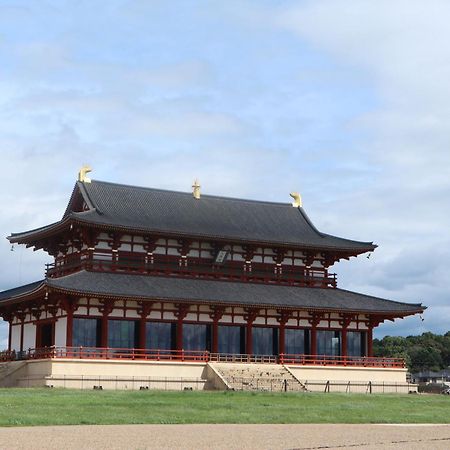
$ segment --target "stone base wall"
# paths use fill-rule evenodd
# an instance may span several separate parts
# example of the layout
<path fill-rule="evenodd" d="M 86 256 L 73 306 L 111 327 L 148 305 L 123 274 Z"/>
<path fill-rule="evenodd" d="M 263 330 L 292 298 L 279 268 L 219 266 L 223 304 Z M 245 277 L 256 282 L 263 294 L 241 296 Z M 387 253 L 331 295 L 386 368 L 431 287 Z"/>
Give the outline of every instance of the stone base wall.
<path fill-rule="evenodd" d="M 131 360 L 48 359 L 42 360 L 14 361 L 2 368 L 0 379 L 0 387 L 55 387 L 81 389 L 106 389 L 129 390 L 149 389 L 170 390 L 218 390 L 227 390 L 227 384 L 209 364 L 201 362 L 135 361 Z M 309 391 L 318 392 L 400 393 L 417 392 L 417 385 L 406 383 L 406 369 L 315 366 L 299 366 L 291 365 L 284 368 Z M 282 367 L 277 365 L 257 364 L 236 364 L 236 367 L 247 366 L 253 371 L 259 369 L 262 373 L 270 367 Z M 234 367 L 234 363 L 228 363 L 230 367 Z"/>

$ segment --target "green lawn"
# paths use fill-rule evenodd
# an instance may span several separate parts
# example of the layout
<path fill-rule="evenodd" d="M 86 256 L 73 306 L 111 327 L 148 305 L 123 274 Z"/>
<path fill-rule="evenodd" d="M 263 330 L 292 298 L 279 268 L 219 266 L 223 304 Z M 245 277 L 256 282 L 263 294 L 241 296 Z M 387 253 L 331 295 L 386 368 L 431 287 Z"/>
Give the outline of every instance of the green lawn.
<path fill-rule="evenodd" d="M 450 396 L 438 395 L 392 395 L 293 393 L 206 392 L 117 391 L 82 391 L 58 389 L 0 389 L 0 426 L 58 425 L 69 424 L 127 424 L 238 423 L 442 423 L 450 421 Z"/>

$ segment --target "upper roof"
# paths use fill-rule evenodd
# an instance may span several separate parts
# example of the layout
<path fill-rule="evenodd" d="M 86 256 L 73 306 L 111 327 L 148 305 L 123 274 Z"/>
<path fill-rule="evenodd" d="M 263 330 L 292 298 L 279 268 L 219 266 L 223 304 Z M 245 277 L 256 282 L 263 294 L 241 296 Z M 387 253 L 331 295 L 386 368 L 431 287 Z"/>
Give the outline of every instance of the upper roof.
<path fill-rule="evenodd" d="M 411 304 L 393 301 L 340 289 L 310 288 L 304 287 L 258 284 L 254 283 L 153 276 L 145 275 L 81 271 L 58 278 L 52 278 L 8 291 L 0 292 L 0 305 L 8 303 L 19 303 L 24 296 L 37 291 L 39 287 L 43 290 L 50 288 L 59 292 L 80 295 L 89 295 L 110 298 L 124 298 L 231 305 L 242 305 L 252 307 L 294 308 L 311 310 L 379 314 L 395 317 L 401 317 L 421 312 L 426 308 L 420 304 Z"/>
<path fill-rule="evenodd" d="M 196 199 L 189 193 L 125 185 L 93 180 L 89 183 L 77 182 L 68 207 L 62 220 L 49 226 L 22 233 L 12 234 L 9 238 L 11 242 L 24 242 L 31 238 L 54 231 L 65 226 L 71 221 L 101 226 L 111 227 L 122 230 L 180 236 L 198 237 L 222 240 L 261 243 L 272 245 L 288 245 L 298 247 L 346 251 L 358 254 L 373 250 L 376 246 L 371 242 L 363 242 L 345 239 L 319 232 L 311 222 L 302 207 L 294 207 L 289 203 L 279 203 L 222 197 L 202 194 L 200 199 Z M 80 195 L 89 209 L 82 212 L 74 212 L 73 206 Z"/>

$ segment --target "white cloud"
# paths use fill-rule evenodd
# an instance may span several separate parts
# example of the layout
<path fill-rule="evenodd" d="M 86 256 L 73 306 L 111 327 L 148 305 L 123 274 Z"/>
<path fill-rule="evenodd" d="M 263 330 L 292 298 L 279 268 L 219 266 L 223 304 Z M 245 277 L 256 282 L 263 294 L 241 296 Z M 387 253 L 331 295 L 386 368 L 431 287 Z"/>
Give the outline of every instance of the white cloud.
<path fill-rule="evenodd" d="M 316 0 L 280 9 L 270 20 L 271 24 L 292 32 L 299 38 L 330 57 L 339 65 L 347 66 L 371 81 L 379 99 L 371 111 L 355 117 L 347 124 L 352 131 L 359 131 L 361 136 L 355 144 L 364 148 L 368 159 L 376 169 L 375 179 L 366 182 L 366 188 L 357 187 L 355 192 L 342 194 L 339 200 L 345 204 L 344 209 L 331 205 L 324 217 L 335 231 L 345 235 L 346 230 L 362 230 L 381 244 L 371 262 L 361 260 L 351 265 L 341 264 L 342 279 L 349 287 L 409 302 L 422 301 L 431 307 L 427 314 L 432 319 L 424 324 L 443 331 L 450 327 L 445 305 L 448 301 L 445 263 L 450 257 L 450 178 L 448 170 L 450 163 L 450 107 L 450 86 L 448 82 L 450 71 L 450 30 L 448 23 L 450 4 L 445 1 L 406 1 Z M 395 332 L 395 328 L 384 326 L 383 330 Z M 400 325 L 399 331 L 407 330 Z"/>

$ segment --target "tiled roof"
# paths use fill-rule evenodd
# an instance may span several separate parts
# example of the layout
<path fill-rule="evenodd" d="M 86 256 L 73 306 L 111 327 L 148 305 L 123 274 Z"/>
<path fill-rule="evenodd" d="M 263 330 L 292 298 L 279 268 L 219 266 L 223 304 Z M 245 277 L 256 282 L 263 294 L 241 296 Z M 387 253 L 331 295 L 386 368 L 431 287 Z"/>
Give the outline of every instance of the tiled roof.
<path fill-rule="evenodd" d="M 187 193 L 123 185 L 93 180 L 91 183 L 76 182 L 75 195 L 82 195 L 90 210 L 83 212 L 71 212 L 69 207 L 61 222 L 49 226 L 48 230 L 56 229 L 62 223 L 72 219 L 81 222 L 123 229 L 180 236 L 200 237 L 233 241 L 240 241 L 323 249 L 347 251 L 357 254 L 372 250 L 376 247 L 372 242 L 363 242 L 345 239 L 322 233 L 315 228 L 302 208 L 292 207 L 291 203 L 277 203 L 204 195 L 199 199 L 195 199 L 191 193 Z M 46 230 L 42 228 L 25 233 L 13 234 L 10 239 L 15 242 Z"/>
<path fill-rule="evenodd" d="M 419 304 L 411 304 L 398 302 L 375 297 L 340 289 L 329 288 L 325 289 L 238 282 L 151 276 L 142 275 L 96 272 L 81 271 L 64 277 L 47 279 L 45 283 L 49 288 L 73 294 L 146 299 L 155 299 L 164 301 L 177 301 L 283 308 L 292 308 L 347 312 L 377 313 L 391 315 L 395 317 L 421 312 L 426 308 Z M 13 296 L 12 292 L 25 287 L 0 293 L 0 302 Z"/>

